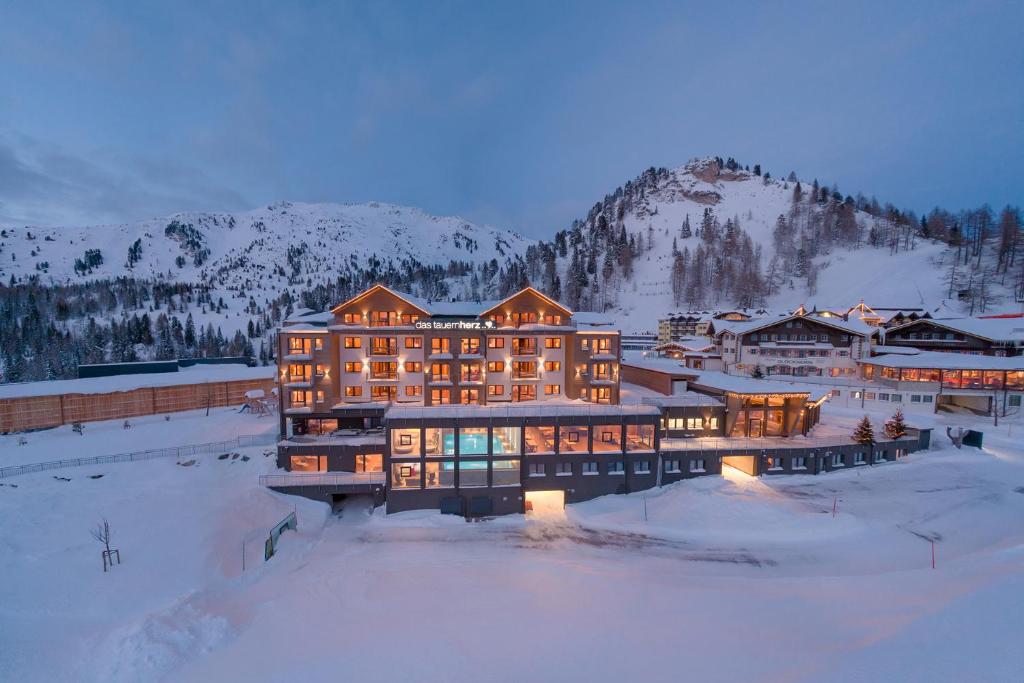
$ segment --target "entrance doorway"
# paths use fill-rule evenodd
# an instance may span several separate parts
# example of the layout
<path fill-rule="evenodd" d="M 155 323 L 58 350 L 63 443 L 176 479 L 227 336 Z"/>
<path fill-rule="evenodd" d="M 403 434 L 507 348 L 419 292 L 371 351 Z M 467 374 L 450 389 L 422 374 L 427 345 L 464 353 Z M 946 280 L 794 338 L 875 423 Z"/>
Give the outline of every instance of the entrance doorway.
<path fill-rule="evenodd" d="M 758 476 L 757 456 L 751 455 L 731 455 L 729 456 L 722 456 L 723 474 L 727 467 L 737 470 L 749 476 Z"/>
<path fill-rule="evenodd" d="M 546 491 L 525 491 L 525 510 L 528 517 L 543 518 L 564 517 L 565 495 L 564 490 L 550 490 Z"/>

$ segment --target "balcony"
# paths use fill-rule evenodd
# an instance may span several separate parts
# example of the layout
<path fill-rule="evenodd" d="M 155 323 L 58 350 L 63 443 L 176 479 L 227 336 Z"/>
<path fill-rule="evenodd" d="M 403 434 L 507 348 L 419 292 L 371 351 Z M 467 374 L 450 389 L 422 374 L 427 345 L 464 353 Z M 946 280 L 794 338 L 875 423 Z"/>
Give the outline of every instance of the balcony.
<path fill-rule="evenodd" d="M 312 360 L 312 354 L 310 350 L 300 351 L 289 351 L 289 353 L 283 357 L 283 361 L 308 361 Z"/>
<path fill-rule="evenodd" d="M 397 372 L 380 372 L 374 373 L 372 372 L 367 374 L 367 381 L 372 382 L 398 382 L 398 376 Z"/>

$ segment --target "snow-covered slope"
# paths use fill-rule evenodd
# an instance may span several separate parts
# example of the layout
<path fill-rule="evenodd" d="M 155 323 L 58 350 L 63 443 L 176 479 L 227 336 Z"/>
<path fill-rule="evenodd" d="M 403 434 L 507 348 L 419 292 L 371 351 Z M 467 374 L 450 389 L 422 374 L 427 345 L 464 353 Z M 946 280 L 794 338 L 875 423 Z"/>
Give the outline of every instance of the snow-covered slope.
<path fill-rule="evenodd" d="M 615 312 L 624 332 L 656 331 L 658 317 L 687 307 L 673 304 L 671 280 L 673 238 L 681 251 L 687 246 L 691 251 L 702 241 L 696 232 L 706 208 L 711 208 L 721 223 L 733 218 L 763 250 L 762 272 L 766 272 L 773 253 L 773 233 L 779 216 L 791 217 L 795 182 L 764 178 L 747 171 L 722 169 L 711 159 L 700 159 L 669 171 L 668 181 L 645 193 L 642 199 L 621 217 L 627 232 L 646 239 L 653 233 L 655 249 L 645 252 L 634 263 L 634 278 L 621 287 Z M 816 290 L 810 293 L 803 278 L 784 277 L 780 289 L 764 302 L 769 309 L 791 310 L 800 304 L 822 308 L 850 307 L 863 299 L 870 305 L 889 307 L 913 307 L 942 308 L 947 289 L 944 281 L 949 267 L 946 244 L 919 240 L 913 250 L 891 254 L 888 247 L 874 248 L 863 245 L 857 249 L 840 246 L 814 260 L 819 269 Z M 865 236 L 878 218 L 858 209 L 854 215 Z M 688 216 L 693 232 L 692 238 L 680 238 L 680 228 Z M 735 303 L 721 298 L 718 307 L 732 307 Z M 811 182 L 802 182 L 804 193 L 810 189 Z"/>
<path fill-rule="evenodd" d="M 477 263 L 494 258 L 500 261 L 525 249 L 527 241 L 514 232 L 475 224 L 457 217 L 437 217 L 413 208 L 378 203 L 358 204 L 306 204 L 282 202 L 252 211 L 240 213 L 187 213 L 130 224 L 62 228 L 5 227 L 0 239 L 0 277 L 40 275 L 44 281 L 61 282 L 131 274 L 136 277 L 212 283 L 221 288 L 248 286 L 249 290 L 277 296 L 284 287 L 273 271 L 279 266 L 292 276 L 318 281 L 337 273 L 347 264 L 366 268 L 375 258 L 378 262 L 413 260 L 425 265 L 445 265 L 454 260 Z M 76 258 L 88 265 L 86 251 L 99 250 L 103 263 L 75 271 Z M 140 239 L 139 260 L 129 265 L 129 248 Z"/>

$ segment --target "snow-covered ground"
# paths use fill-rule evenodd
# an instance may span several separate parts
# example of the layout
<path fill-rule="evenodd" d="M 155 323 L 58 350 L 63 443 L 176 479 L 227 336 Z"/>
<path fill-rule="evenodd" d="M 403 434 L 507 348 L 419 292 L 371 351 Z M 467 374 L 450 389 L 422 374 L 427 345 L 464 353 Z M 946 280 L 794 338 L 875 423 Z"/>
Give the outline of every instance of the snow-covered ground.
<path fill-rule="evenodd" d="M 125 419 L 85 423 L 82 434 L 74 432 L 70 425 L 32 433 L 0 435 L 0 467 L 131 452 L 159 448 L 225 441 L 244 435 L 270 435 L 279 433 L 279 423 L 276 416 L 257 417 L 248 412 L 240 413 L 240 407 L 234 406 L 199 410 L 128 418 L 129 430 L 124 427 Z"/>
<path fill-rule="evenodd" d="M 913 681 L 1018 681 L 1024 664 L 1024 454 L 1008 427 L 977 423 L 986 433 L 986 451 L 952 449 L 942 433 L 935 433 L 936 449 L 889 464 L 827 475 L 750 478 L 739 474 L 688 481 L 645 493 L 596 499 L 542 520 L 511 516 L 473 525 L 434 513 L 371 514 L 353 504 L 338 518 L 324 505 L 259 489 L 256 476 L 275 467 L 267 449 L 244 449 L 248 460 L 203 456 L 188 466 L 165 460 L 56 472 L 12 478 L 0 485 L 0 517 L 5 521 L 0 562 L 0 680 L 94 681 L 325 680 L 486 680 Z M 217 440 L 225 422 L 191 415 L 131 429 L 136 440 Z M 108 574 L 101 572 L 99 547 L 87 531 L 103 515 L 109 519 L 125 562 Z M 298 515 L 299 533 L 285 532 L 279 554 L 264 564 L 256 557 L 267 529 L 293 509 Z M 57 430 L 32 435 L 26 448 L 69 450 L 69 435 Z M 825 407 L 825 419 L 847 424 L 857 415 Z M 242 543 L 250 547 L 248 571 L 241 572 Z M 217 425 L 208 436 L 184 424 Z M 931 540 L 935 540 L 938 569 L 931 569 Z M 103 433 L 100 426 L 79 438 L 82 443 Z"/>

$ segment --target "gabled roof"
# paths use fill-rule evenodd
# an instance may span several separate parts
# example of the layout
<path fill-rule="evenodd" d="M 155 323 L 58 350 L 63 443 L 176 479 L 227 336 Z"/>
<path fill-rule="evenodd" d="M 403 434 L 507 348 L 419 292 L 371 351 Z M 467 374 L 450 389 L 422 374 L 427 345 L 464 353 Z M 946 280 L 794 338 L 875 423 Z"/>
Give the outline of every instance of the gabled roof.
<path fill-rule="evenodd" d="M 806 320 L 846 332 L 867 337 L 874 333 L 876 329 L 858 320 L 853 321 L 809 315 L 800 315 L 793 314 L 771 319 L 763 319 L 741 322 L 737 321 L 727 325 L 722 323 L 727 321 L 713 321 L 714 337 L 726 331 L 734 333 L 738 336 L 769 327 L 792 320 Z"/>
<path fill-rule="evenodd" d="M 973 318 L 927 319 L 923 318 L 890 328 L 886 334 L 904 330 L 916 325 L 928 324 L 990 341 L 1024 341 L 1024 319 L 1016 318 Z"/>
<path fill-rule="evenodd" d="M 400 294 L 381 284 L 376 284 L 358 295 L 333 307 L 330 312 L 334 313 L 342 308 L 357 302 L 375 292 L 382 290 L 407 303 L 418 310 L 425 315 L 429 316 L 431 313 L 420 304 L 415 303 L 409 295 Z"/>
<path fill-rule="evenodd" d="M 671 341 L 654 346 L 653 350 L 658 352 L 670 349 L 677 349 L 681 351 L 700 351 L 708 348 L 712 348 L 714 345 L 704 340 L 688 339 L 684 341 Z"/>
<path fill-rule="evenodd" d="M 532 287 L 528 286 L 479 313 L 480 317 L 484 316 L 499 308 L 508 302 L 511 301 L 527 292 L 530 292 L 537 296 L 550 305 L 556 308 L 567 316 L 572 316 L 573 312 L 559 303 Z"/>

